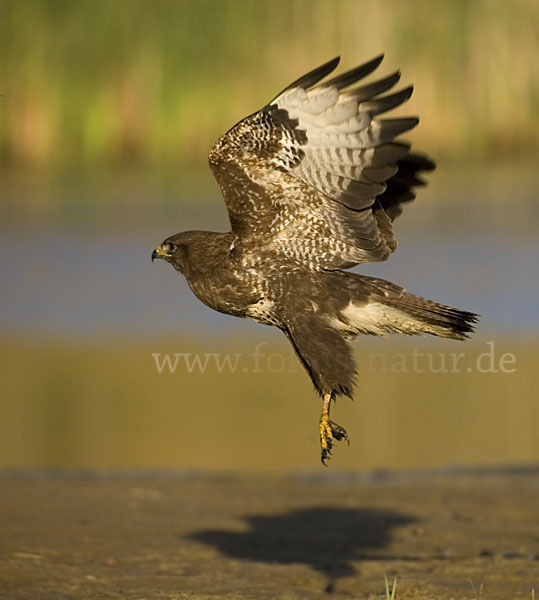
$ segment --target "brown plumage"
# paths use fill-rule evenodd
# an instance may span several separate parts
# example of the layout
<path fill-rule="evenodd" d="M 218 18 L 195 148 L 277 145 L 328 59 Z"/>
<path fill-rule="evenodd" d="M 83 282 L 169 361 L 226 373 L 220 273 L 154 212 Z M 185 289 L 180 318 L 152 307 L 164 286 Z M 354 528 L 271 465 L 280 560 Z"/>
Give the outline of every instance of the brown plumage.
<path fill-rule="evenodd" d="M 327 81 L 319 83 L 339 64 L 336 58 L 295 81 L 265 107 L 242 120 L 219 139 L 209 154 L 210 167 L 223 192 L 232 228 L 228 233 L 190 231 L 168 237 L 153 253 L 151 258 L 163 258 L 184 274 L 193 292 L 202 302 L 217 311 L 279 327 L 286 334 L 323 400 L 320 434 L 323 462 L 330 456 L 333 439 L 347 439 L 345 430 L 329 420 L 329 405 L 337 394 L 351 395 L 356 371 L 348 340 L 361 333 L 379 335 L 395 332 L 406 334 L 428 334 L 462 340 L 472 331 L 477 315 L 417 297 L 391 282 L 342 271 L 361 263 L 386 260 L 396 248 L 392 222 L 402 211 L 403 205 L 415 197 L 414 189 L 424 184 L 419 174 L 434 169 L 434 162 L 422 155 L 410 152 L 410 144 L 394 139 L 417 124 L 418 118 L 383 119 L 378 116 L 408 100 L 412 87 L 385 95 L 400 79 L 397 73 L 363 86 L 353 85 L 376 69 L 383 57 L 379 57 Z"/>

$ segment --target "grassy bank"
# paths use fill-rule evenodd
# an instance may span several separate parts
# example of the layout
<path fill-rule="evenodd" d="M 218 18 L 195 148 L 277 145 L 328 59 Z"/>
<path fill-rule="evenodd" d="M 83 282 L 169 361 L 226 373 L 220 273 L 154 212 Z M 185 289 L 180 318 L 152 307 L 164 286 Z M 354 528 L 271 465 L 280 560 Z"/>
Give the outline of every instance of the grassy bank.
<path fill-rule="evenodd" d="M 406 110 L 421 114 L 422 123 L 415 137 L 437 155 L 459 158 L 524 155 L 537 152 L 539 135 L 539 79 L 534 58 L 539 54 L 539 5 L 532 0 L 439 1 L 434 4 L 421 0 L 354 1 L 284 0 L 119 1 L 76 2 L 72 0 L 0 0 L 0 95 L 0 159 L 5 163 L 63 167 L 75 164 L 165 164 L 183 167 L 200 164 L 214 140 L 239 118 L 259 107 L 292 78 L 337 54 L 343 54 L 343 65 L 350 67 L 385 50 L 384 74 L 401 67 L 404 83 L 415 82 L 417 92 Z"/>

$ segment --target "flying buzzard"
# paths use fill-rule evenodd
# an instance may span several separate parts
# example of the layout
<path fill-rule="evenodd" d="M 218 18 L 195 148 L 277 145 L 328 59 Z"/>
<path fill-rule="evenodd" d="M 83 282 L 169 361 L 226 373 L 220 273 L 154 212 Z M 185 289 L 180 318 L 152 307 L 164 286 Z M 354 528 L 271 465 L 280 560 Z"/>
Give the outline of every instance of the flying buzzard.
<path fill-rule="evenodd" d="M 231 232 L 184 231 L 168 238 L 152 252 L 152 259 L 163 258 L 185 276 L 194 294 L 209 307 L 226 314 L 243 317 L 280 328 L 285 333 L 323 400 L 319 429 L 323 464 L 330 455 L 333 441 L 347 439 L 346 430 L 330 420 L 330 404 L 338 394 L 352 395 L 356 368 L 348 340 L 360 334 L 428 334 L 461 340 L 471 333 L 479 316 L 413 295 L 393 283 L 343 270 L 362 263 L 386 260 L 396 248 L 392 222 L 402 211 L 402 205 L 415 197 L 414 188 L 425 184 L 417 174 L 436 168 L 433 162 L 423 155 L 410 152 L 410 144 L 394 139 L 418 124 L 418 118 L 381 118 L 377 117 L 406 101 L 412 95 L 412 86 L 383 96 L 399 81 L 399 72 L 365 85 L 354 85 L 377 68 L 382 56 L 319 84 L 340 62 L 337 57 L 297 80 L 260 110 L 243 119 L 219 139 L 209 154 L 209 163 L 223 193 L 229 215 Z"/>

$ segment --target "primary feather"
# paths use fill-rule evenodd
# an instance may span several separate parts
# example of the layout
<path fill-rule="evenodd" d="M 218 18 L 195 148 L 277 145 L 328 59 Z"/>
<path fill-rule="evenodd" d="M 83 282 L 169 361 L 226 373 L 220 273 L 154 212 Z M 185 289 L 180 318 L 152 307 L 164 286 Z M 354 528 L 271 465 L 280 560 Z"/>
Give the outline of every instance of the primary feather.
<path fill-rule="evenodd" d="M 391 220 L 401 211 L 400 204 L 413 198 L 413 187 L 421 183 L 413 176 L 418 172 L 435 168 L 429 159 L 409 154 L 410 146 L 393 139 L 417 125 L 418 118 L 386 119 L 377 116 L 399 105 L 411 96 L 412 86 L 385 96 L 379 96 L 398 82 L 399 75 L 395 74 L 368 85 L 354 85 L 377 68 L 382 60 L 381 56 L 325 82 L 319 82 L 337 66 L 338 58 L 330 61 L 294 82 L 261 110 L 241 121 L 219 140 L 210 153 L 210 166 L 223 192 L 237 246 L 248 240 L 259 248 L 278 253 L 316 269 L 346 268 L 358 263 L 385 260 L 396 247 Z"/>

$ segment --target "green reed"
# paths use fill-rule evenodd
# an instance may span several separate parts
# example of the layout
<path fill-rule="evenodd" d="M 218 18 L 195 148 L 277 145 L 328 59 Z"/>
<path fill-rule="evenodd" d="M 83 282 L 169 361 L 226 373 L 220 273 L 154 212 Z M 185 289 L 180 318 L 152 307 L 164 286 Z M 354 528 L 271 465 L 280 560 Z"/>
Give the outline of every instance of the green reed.
<path fill-rule="evenodd" d="M 0 0 L 0 158 L 5 165 L 16 164 L 62 167 L 85 165 L 166 165 L 185 169 L 203 164 L 212 141 L 238 119 L 256 109 L 294 77 L 339 53 L 346 68 L 385 51 L 384 74 L 401 67 L 404 84 L 414 83 L 417 91 L 405 111 L 422 115 L 422 123 L 413 137 L 439 156 L 468 160 L 495 156 L 515 158 L 539 149 L 539 72 L 536 59 L 539 54 L 539 4 L 533 0 L 452 0 L 432 2 L 421 0 L 191 0 L 97 0 L 90 2 L 71 0 Z"/>

